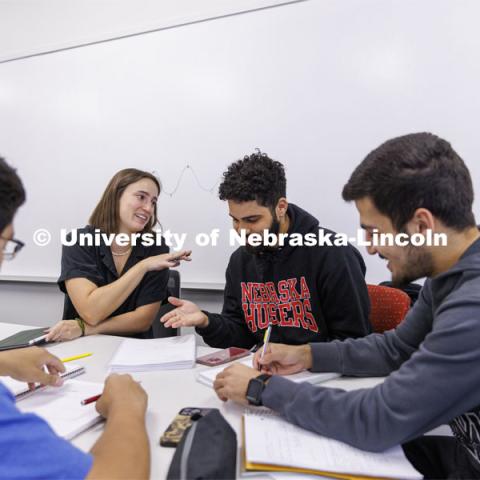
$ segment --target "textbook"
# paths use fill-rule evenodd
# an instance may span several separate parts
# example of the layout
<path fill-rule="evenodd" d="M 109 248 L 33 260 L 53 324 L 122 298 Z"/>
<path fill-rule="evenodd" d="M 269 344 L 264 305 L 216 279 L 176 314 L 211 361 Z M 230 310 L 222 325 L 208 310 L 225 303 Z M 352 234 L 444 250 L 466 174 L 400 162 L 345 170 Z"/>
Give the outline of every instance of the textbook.
<path fill-rule="evenodd" d="M 298 373 L 284 376 L 286 378 L 297 383 L 304 382 L 308 382 L 314 384 L 320 383 L 340 376 L 340 374 L 332 372 L 317 373 L 306 370 Z M 218 374 L 225 369 L 228 365 L 223 365 L 216 367 L 208 367 L 196 374 L 196 378 L 199 383 L 212 387 L 215 379 Z M 234 363 L 240 363 L 250 367 L 252 367 L 252 363 L 253 355 Z"/>
<path fill-rule="evenodd" d="M 380 453 L 374 453 L 360 450 L 341 442 L 324 437 L 291 424 L 280 417 L 270 412 L 259 412 L 244 414 L 244 463 L 246 471 L 277 471 L 303 473 L 342 479 L 396 479 L 415 480 L 424 478 L 408 461 L 400 445 Z"/>
<path fill-rule="evenodd" d="M 160 370 L 168 370 L 193 368 L 195 362 L 196 346 L 194 334 L 180 336 L 154 339 L 138 339 L 128 338 L 123 340 L 110 363 L 110 369 L 114 372 L 142 372 Z"/>
<path fill-rule="evenodd" d="M 36 384 L 34 389 L 30 390 L 26 382 L 19 381 L 14 379 L 10 377 L 0 377 L 0 381 L 14 394 L 18 401 L 22 397 L 28 396 L 34 393 L 40 389 L 46 388 L 44 385 Z M 69 364 L 64 366 L 66 368 L 65 372 L 60 374 L 63 379 L 72 378 L 82 374 L 85 372 L 85 368 L 81 365 Z"/>

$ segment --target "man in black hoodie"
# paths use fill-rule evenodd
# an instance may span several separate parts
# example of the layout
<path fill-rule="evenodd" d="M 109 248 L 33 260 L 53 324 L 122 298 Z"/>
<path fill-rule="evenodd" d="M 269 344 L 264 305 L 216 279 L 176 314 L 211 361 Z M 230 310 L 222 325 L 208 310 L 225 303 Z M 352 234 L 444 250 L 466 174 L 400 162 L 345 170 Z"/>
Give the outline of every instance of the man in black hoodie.
<path fill-rule="evenodd" d="M 166 327 L 194 326 L 209 346 L 220 347 L 238 346 L 248 348 L 262 341 L 266 329 L 272 324 L 271 341 L 292 344 L 301 344 L 364 336 L 370 333 L 368 292 L 364 279 L 365 265 L 359 252 L 350 245 L 340 246 L 292 246 L 286 241 L 283 247 L 278 245 L 242 246 L 233 253 L 227 268 L 223 310 L 221 314 L 203 312 L 192 302 L 170 297 L 169 302 L 178 307 L 160 319 Z M 318 220 L 304 210 L 287 202 L 285 172 L 282 164 L 269 158 L 266 154 L 258 152 L 232 164 L 224 174 L 224 179 L 219 189 L 220 200 L 227 200 L 234 228 L 238 233 L 245 232 L 248 239 L 253 234 L 272 233 L 277 239 L 283 234 L 331 234 L 335 233 L 320 226 Z"/>

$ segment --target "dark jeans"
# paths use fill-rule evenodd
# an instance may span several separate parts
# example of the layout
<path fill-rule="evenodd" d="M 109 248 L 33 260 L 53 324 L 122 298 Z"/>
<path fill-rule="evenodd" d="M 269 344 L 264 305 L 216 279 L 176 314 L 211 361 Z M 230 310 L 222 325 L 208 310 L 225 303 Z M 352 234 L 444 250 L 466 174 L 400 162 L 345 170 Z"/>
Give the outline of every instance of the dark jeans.
<path fill-rule="evenodd" d="M 475 465 L 475 461 L 467 451 L 454 437 L 442 436 L 424 436 L 406 443 L 402 446 L 405 453 L 411 464 L 423 475 L 425 479 L 480 479 L 480 473 L 479 466 Z"/>

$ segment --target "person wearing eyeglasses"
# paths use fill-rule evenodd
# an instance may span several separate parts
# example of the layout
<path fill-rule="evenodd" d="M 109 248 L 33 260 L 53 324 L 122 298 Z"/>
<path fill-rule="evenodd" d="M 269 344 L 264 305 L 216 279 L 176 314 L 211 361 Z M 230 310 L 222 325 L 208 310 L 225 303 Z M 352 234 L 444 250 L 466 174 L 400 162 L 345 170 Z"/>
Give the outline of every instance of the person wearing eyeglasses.
<path fill-rule="evenodd" d="M 37 478 L 60 479 L 103 479 L 132 478 L 149 479 L 150 461 L 149 443 L 145 426 L 147 395 L 143 388 L 128 375 L 113 375 L 106 379 L 104 390 L 96 405 L 97 411 L 106 418 L 105 429 L 89 453 L 85 453 L 55 434 L 45 421 L 33 414 L 23 414 L 15 407 L 15 396 L 0 382 L 0 478 L 12 480 Z M 42 348 L 34 347 L 0 352 L 0 376 L 9 376 L 23 382 L 60 386 L 63 382 L 59 374 L 66 370 L 61 360 Z M 0 157 L 0 267 L 3 260 L 14 258 L 25 244 L 14 238 L 13 218 L 17 210 L 25 201 L 25 192 L 21 181 L 15 171 Z"/>
<path fill-rule="evenodd" d="M 22 241 L 12 238 L 7 238 L 10 234 L 7 227 L 7 232 L 5 236 L 0 237 L 0 248 L 2 248 L 2 252 L 1 255 L 3 260 L 12 260 L 21 250 L 25 245 Z"/>

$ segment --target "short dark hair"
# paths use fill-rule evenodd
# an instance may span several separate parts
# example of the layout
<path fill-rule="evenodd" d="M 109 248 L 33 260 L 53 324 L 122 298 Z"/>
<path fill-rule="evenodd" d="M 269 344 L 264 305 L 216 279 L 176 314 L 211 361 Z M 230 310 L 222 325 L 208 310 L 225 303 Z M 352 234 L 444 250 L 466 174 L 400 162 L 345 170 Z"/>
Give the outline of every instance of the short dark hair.
<path fill-rule="evenodd" d="M 447 226 L 459 231 L 476 224 L 472 209 L 474 194 L 470 174 L 464 162 L 448 142 L 430 133 L 414 133 L 389 140 L 368 154 L 352 174 L 342 193 L 343 199 L 349 201 L 370 197 L 377 209 L 390 218 L 396 230 L 401 231 L 418 208 L 426 208 Z"/>
<path fill-rule="evenodd" d="M 13 218 L 17 210 L 25 201 L 26 196 L 22 182 L 16 172 L 16 170 L 9 166 L 4 159 L 0 157 L 0 234 L 13 220 Z"/>
<path fill-rule="evenodd" d="M 222 200 L 232 200 L 236 202 L 256 201 L 261 205 L 272 209 L 276 207 L 279 199 L 286 196 L 286 180 L 284 167 L 280 162 L 272 160 L 267 154 L 258 151 L 239 160 L 231 164 L 223 175 L 223 180 L 219 187 L 219 198 Z"/>

